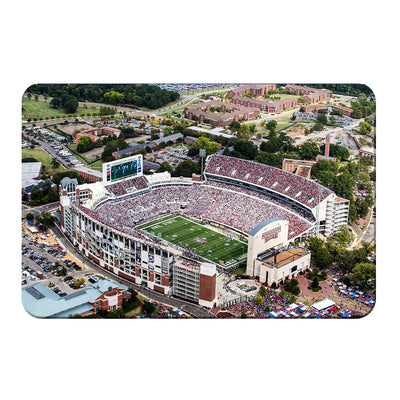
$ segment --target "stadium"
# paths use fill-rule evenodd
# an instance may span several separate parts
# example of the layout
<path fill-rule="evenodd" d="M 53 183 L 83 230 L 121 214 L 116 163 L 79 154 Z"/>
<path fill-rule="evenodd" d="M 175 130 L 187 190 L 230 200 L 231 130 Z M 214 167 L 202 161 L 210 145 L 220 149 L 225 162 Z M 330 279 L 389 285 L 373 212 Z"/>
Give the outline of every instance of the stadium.
<path fill-rule="evenodd" d="M 216 303 L 216 271 L 228 271 L 246 263 L 248 274 L 269 285 L 295 275 L 309 264 L 310 255 L 305 251 L 300 261 L 293 254 L 293 242 L 301 243 L 307 238 L 318 233 L 334 235 L 341 226 L 347 224 L 349 207 L 348 201 L 337 196 L 333 192 L 313 181 L 276 168 L 254 162 L 221 155 L 207 156 L 203 179 L 174 178 L 167 172 L 143 176 L 142 171 L 143 157 L 139 155 L 103 164 L 103 182 L 78 185 L 76 179 L 64 178 L 60 186 L 60 209 L 62 229 L 80 251 L 102 267 L 120 276 L 159 292 L 184 298 L 209 307 Z M 283 269 L 272 261 L 284 258 L 285 251 L 290 255 Z"/>

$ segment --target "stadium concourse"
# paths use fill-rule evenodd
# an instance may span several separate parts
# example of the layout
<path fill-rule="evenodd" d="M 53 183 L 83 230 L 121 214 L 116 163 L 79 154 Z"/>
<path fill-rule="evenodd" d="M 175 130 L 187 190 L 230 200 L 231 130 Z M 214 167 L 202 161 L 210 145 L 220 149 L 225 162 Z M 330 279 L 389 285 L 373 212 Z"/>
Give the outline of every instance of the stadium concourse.
<path fill-rule="evenodd" d="M 201 224 L 211 224 L 223 230 L 225 234 L 243 238 L 257 236 L 255 251 L 251 253 L 253 267 L 260 253 L 271 250 L 271 246 L 284 249 L 294 241 L 301 241 L 319 231 L 329 235 L 347 222 L 348 208 L 336 206 L 341 204 L 333 192 L 312 181 L 266 165 L 225 156 L 213 155 L 207 158 L 203 181 L 186 178 L 172 178 L 168 172 L 144 176 L 141 171 L 142 155 L 115 161 L 103 166 L 103 181 L 90 184 L 77 185 L 73 180 L 64 177 L 60 187 L 60 209 L 62 229 L 78 248 L 99 265 L 130 280 L 166 294 L 186 293 L 182 286 L 188 287 L 187 277 L 175 283 L 173 269 L 178 270 L 177 258 L 196 259 L 199 264 L 195 269 L 187 267 L 186 275 L 196 280 L 195 292 L 190 298 L 212 305 L 216 298 L 215 279 L 208 264 L 210 260 L 203 257 L 186 248 L 172 242 L 171 235 L 168 241 L 140 229 L 140 225 L 171 215 L 184 215 Z M 137 173 L 133 177 L 130 170 L 125 176 L 112 174 L 115 167 L 124 172 L 124 162 L 137 165 Z M 279 267 L 279 280 L 296 276 L 303 265 L 286 270 Z M 183 270 L 188 263 L 182 262 L 179 267 L 183 277 Z M 215 280 L 212 285 L 203 283 L 210 278 Z M 270 272 L 268 286 L 275 279 Z M 273 236 L 274 232 L 280 232 L 278 236 Z M 223 269 L 223 262 L 218 268 Z"/>

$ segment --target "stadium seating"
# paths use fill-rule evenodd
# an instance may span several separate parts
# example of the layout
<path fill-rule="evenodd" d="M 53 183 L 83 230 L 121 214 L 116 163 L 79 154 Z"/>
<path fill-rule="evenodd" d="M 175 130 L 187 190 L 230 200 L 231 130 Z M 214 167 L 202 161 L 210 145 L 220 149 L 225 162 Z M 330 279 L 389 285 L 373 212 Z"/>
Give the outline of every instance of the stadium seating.
<path fill-rule="evenodd" d="M 212 155 L 209 160 L 205 170 L 205 175 L 215 175 L 253 184 L 281 194 L 311 209 L 313 208 L 332 193 L 330 190 L 318 184 L 303 177 L 266 165 L 254 162 L 221 155 Z"/>
<path fill-rule="evenodd" d="M 133 192 L 142 190 L 149 187 L 146 177 L 140 176 L 114 183 L 110 185 L 106 186 L 106 189 L 117 197 L 123 196 Z"/>
<path fill-rule="evenodd" d="M 167 215 L 182 212 L 195 217 L 213 220 L 247 233 L 261 222 L 271 218 L 282 218 L 289 221 L 289 239 L 294 238 L 312 227 L 311 218 L 305 219 L 291 211 L 275 204 L 266 197 L 258 197 L 255 192 L 249 191 L 253 198 L 249 201 L 248 193 L 232 190 L 228 190 L 219 184 L 212 183 L 208 184 L 197 184 L 190 186 L 169 186 L 154 188 L 150 191 L 128 199 L 100 205 L 96 211 L 95 217 L 119 229 L 132 229 L 136 226 L 151 220 Z"/>

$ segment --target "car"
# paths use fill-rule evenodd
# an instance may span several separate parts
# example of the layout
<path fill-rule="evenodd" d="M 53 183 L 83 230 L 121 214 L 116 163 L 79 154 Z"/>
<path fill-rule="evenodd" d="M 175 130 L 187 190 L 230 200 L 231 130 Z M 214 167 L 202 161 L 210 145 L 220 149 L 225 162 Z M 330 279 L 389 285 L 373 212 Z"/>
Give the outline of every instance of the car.
<path fill-rule="evenodd" d="M 61 297 L 63 297 L 67 296 L 67 293 L 66 292 L 61 292 L 57 294 Z"/>

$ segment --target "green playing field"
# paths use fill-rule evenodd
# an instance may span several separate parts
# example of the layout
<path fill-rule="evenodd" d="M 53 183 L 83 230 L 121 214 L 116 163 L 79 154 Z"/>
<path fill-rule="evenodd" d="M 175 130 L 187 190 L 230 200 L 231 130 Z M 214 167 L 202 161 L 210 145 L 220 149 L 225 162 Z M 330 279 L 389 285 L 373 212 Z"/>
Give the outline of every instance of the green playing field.
<path fill-rule="evenodd" d="M 247 255 L 247 244 L 243 242 L 230 238 L 207 227 L 182 216 L 168 216 L 137 227 L 143 230 L 156 235 L 161 234 L 161 238 L 181 247 L 189 249 L 200 256 L 227 268 L 231 267 L 246 259 Z"/>

